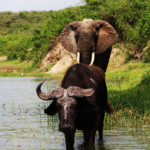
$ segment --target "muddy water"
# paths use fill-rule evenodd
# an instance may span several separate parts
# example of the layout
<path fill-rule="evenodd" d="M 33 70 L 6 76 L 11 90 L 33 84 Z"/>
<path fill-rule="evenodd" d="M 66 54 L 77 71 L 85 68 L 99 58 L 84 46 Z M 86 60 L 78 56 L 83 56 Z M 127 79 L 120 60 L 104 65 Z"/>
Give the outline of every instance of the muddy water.
<path fill-rule="evenodd" d="M 57 149 L 65 149 L 65 145 L 64 136 L 62 133 L 58 132 L 58 122 L 57 115 L 54 117 L 48 117 L 43 113 L 43 109 L 49 104 L 40 100 L 37 96 L 35 92 L 36 86 L 44 79 L 40 78 L 26 77 L 17 78 L 0 78 L 0 145 L 0 149 L 7 150 L 17 149 L 18 150 L 30 150 L 39 149 L 44 150 L 44 149 L 48 150 Z M 104 139 L 102 142 L 98 141 L 98 135 L 96 135 L 96 139 L 95 146 L 91 147 L 87 147 L 83 141 L 83 137 L 82 132 L 77 131 L 75 138 L 75 142 L 74 149 L 77 150 L 116 150 L 125 149 L 139 150 L 150 149 L 147 143 L 140 139 L 139 141 L 140 137 L 135 135 L 141 133 L 141 139 L 144 135 L 140 128 L 135 130 L 134 135 L 131 135 L 125 125 L 121 122 L 116 122 L 112 124 L 111 128 L 105 128 L 104 133 Z M 47 80 L 44 84 L 42 88 L 43 91 L 46 92 L 55 88 L 59 86 L 61 79 L 57 78 L 47 78 Z M 129 129 L 132 130 L 132 127 Z"/>

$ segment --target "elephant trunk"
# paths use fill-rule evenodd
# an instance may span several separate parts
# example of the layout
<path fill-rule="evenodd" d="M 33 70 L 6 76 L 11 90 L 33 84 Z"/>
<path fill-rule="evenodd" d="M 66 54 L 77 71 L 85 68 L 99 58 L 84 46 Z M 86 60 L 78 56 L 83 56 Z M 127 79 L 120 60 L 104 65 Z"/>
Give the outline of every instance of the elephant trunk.
<path fill-rule="evenodd" d="M 81 55 L 80 57 L 80 52 L 78 52 L 77 55 L 77 61 L 78 63 L 82 63 L 92 66 L 94 62 L 95 58 L 95 52 L 92 53 L 90 57 L 90 53 L 89 55 L 87 54 L 82 55 L 84 56 Z M 80 58 L 81 58 L 81 59 L 80 60 Z"/>
<path fill-rule="evenodd" d="M 83 64 L 89 65 L 91 61 L 91 53 L 87 52 L 82 52 L 80 56 L 80 63 L 85 63 Z"/>
<path fill-rule="evenodd" d="M 91 65 L 92 66 L 94 62 L 95 54 L 96 53 L 92 51 L 95 50 L 95 45 L 88 42 L 91 40 L 86 38 L 88 37 L 83 37 L 83 41 L 81 43 L 81 41 L 78 43 L 78 47 L 77 60 L 78 63 L 82 63 L 87 65 Z"/>

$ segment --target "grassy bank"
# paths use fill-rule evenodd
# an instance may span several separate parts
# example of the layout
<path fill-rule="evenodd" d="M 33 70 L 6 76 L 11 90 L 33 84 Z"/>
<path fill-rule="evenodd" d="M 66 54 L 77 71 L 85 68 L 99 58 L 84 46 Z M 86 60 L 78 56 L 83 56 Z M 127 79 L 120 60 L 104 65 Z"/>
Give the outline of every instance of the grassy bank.
<path fill-rule="evenodd" d="M 150 65 L 148 62 L 147 64 L 139 62 L 135 63 L 136 62 L 131 62 L 121 66 L 117 69 L 115 70 L 111 70 L 106 73 L 107 82 L 108 94 L 108 98 L 109 100 L 112 104 L 114 106 L 115 112 L 119 112 L 120 110 L 122 111 L 118 114 L 121 115 L 127 115 L 127 117 L 135 117 L 149 121 L 150 121 L 150 114 L 149 110 L 150 106 L 150 92 L 149 94 L 150 88 Z"/>
<path fill-rule="evenodd" d="M 0 77 L 32 77 L 30 76 L 37 77 L 35 76 L 40 77 L 44 76 L 47 77 L 51 76 L 51 74 L 46 73 L 47 68 L 48 70 L 55 64 L 50 64 L 45 67 L 46 68 L 40 69 L 36 69 L 35 72 L 33 66 L 32 68 L 33 63 L 32 59 L 31 61 L 24 61 L 20 62 L 20 59 L 17 59 L 13 60 L 1 60 L 0 63 Z"/>

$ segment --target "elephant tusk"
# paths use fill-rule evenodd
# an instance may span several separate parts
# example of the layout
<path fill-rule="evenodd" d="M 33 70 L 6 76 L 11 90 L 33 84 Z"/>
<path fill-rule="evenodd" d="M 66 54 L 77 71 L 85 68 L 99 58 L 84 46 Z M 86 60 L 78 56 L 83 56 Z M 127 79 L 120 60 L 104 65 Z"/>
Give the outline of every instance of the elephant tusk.
<path fill-rule="evenodd" d="M 77 52 L 77 63 L 80 63 L 80 52 Z"/>
<path fill-rule="evenodd" d="M 92 56 L 91 62 L 89 66 L 92 66 L 94 62 L 95 58 L 95 51 L 94 53 L 93 51 Z"/>

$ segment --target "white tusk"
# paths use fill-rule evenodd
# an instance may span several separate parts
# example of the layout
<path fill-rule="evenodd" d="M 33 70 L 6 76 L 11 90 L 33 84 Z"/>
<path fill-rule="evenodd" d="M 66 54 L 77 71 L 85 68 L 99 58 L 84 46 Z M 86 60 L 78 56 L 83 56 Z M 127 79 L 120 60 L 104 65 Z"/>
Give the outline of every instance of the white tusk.
<path fill-rule="evenodd" d="M 80 52 L 77 52 L 77 63 L 80 63 Z"/>
<path fill-rule="evenodd" d="M 92 56 L 91 62 L 89 66 L 92 66 L 94 62 L 95 56 L 95 51 L 94 53 L 93 51 Z"/>

